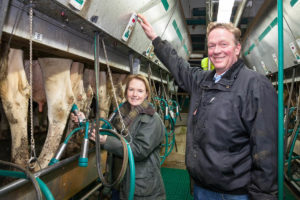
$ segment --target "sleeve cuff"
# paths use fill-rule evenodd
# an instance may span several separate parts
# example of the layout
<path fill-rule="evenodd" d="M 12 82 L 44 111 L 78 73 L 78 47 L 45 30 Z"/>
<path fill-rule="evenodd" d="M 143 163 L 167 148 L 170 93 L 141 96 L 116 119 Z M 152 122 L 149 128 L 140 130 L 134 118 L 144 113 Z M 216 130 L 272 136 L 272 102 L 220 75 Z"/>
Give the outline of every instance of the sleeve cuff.
<path fill-rule="evenodd" d="M 153 46 L 155 47 L 162 41 L 160 37 L 159 36 L 155 38 L 152 42 Z"/>

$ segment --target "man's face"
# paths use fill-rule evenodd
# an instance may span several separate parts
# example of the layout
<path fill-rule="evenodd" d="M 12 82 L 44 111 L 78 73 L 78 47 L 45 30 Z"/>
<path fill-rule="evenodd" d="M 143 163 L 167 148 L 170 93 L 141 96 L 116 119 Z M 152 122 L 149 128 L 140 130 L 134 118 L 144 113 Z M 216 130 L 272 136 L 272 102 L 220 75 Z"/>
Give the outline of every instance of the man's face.
<path fill-rule="evenodd" d="M 217 28 L 213 30 L 209 33 L 208 40 L 208 55 L 212 63 L 214 64 L 217 74 L 221 74 L 229 69 L 237 60 L 241 49 L 241 45 L 235 43 L 234 36 L 232 33 L 227 30 L 223 28 Z"/>

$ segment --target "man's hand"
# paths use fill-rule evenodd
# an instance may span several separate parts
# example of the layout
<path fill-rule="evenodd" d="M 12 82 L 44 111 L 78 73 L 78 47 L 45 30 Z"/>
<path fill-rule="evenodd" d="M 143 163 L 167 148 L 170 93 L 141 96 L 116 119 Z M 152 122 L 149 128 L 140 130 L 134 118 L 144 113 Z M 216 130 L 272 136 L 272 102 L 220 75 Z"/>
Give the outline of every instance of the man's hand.
<path fill-rule="evenodd" d="M 151 25 L 147 20 L 142 14 L 138 14 L 137 17 L 138 15 L 138 21 L 143 29 L 147 37 L 152 41 L 157 37 L 157 35 L 154 31 Z"/>

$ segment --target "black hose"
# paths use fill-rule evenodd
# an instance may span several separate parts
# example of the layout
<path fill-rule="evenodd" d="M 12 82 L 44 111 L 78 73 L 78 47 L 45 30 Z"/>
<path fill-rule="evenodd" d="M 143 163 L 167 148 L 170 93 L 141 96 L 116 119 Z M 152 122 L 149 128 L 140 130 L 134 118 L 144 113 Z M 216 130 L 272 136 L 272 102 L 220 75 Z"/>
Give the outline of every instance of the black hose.
<path fill-rule="evenodd" d="M 117 178 L 111 183 L 108 183 L 105 179 L 105 186 L 106 186 L 110 187 L 114 185 L 118 185 L 122 180 L 125 174 L 127 168 L 128 162 L 128 150 L 126 142 L 123 137 L 114 130 L 112 129 L 101 129 L 100 128 L 99 133 L 104 132 L 108 132 L 113 136 L 118 138 L 121 142 L 123 146 L 123 160 L 121 169 L 119 174 Z"/>

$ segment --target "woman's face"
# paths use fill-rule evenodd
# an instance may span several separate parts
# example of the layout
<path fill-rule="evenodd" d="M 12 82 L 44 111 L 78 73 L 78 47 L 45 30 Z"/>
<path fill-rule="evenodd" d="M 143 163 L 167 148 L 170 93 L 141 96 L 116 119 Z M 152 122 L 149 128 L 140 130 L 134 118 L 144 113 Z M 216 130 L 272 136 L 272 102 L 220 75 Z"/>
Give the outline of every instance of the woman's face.
<path fill-rule="evenodd" d="M 133 79 L 129 82 L 127 92 L 127 99 L 131 106 L 137 106 L 141 104 L 147 98 L 148 94 L 146 91 L 146 89 L 145 85 L 143 81 L 138 79 Z"/>

